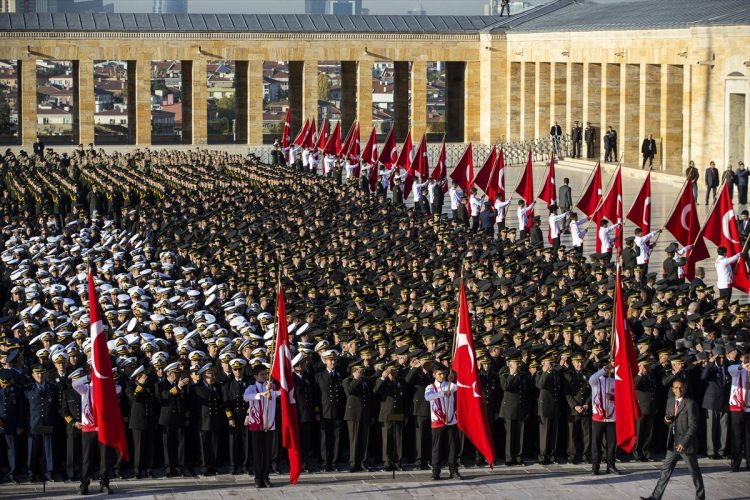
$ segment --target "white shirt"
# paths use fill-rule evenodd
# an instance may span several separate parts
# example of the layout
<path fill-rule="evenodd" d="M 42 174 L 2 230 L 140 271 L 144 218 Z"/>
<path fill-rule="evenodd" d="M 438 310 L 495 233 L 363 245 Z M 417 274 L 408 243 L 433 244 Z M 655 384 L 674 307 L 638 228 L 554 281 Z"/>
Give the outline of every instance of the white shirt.
<path fill-rule="evenodd" d="M 614 382 L 614 378 L 604 376 L 604 369 L 600 369 L 589 378 L 589 383 L 592 389 L 592 420 L 600 422 L 615 422 Z"/>
<path fill-rule="evenodd" d="M 750 373 L 738 364 L 728 366 L 727 370 L 731 378 L 731 386 L 729 402 L 730 410 L 736 412 L 743 411 L 750 414 L 750 384 L 749 377 Z"/>
<path fill-rule="evenodd" d="M 533 210 L 535 203 L 535 201 L 528 206 L 518 208 L 517 211 L 518 227 L 519 231 L 526 231 L 528 224 L 527 225 L 529 215 Z"/>
<path fill-rule="evenodd" d="M 564 220 L 567 216 L 569 212 L 565 212 L 565 213 L 557 215 L 553 214 L 550 214 L 549 219 L 549 235 L 551 239 L 556 238 L 560 236 L 560 228 L 559 223 Z"/>
<path fill-rule="evenodd" d="M 676 261 L 680 260 L 680 258 L 684 257 L 693 247 L 693 245 L 688 245 L 677 251 L 673 259 Z M 685 265 L 678 265 L 678 277 L 681 279 L 685 277 Z"/>
<path fill-rule="evenodd" d="M 574 247 L 578 247 L 582 246 L 583 242 L 583 238 L 585 237 L 587 230 L 585 229 L 581 229 L 581 226 L 589 220 L 585 217 L 576 221 L 571 221 L 569 225 L 569 230 L 571 234 L 572 240 L 572 244 Z"/>
<path fill-rule="evenodd" d="M 658 234 L 657 230 L 646 235 L 634 238 L 634 242 L 639 249 L 640 253 L 636 258 L 637 264 L 646 264 L 649 262 L 650 254 L 653 248 L 649 245 L 650 241 Z"/>
<path fill-rule="evenodd" d="M 613 247 L 614 241 L 613 235 L 620 225 L 620 223 L 616 223 L 609 226 L 600 228 L 599 233 L 599 237 L 601 244 L 601 252 L 604 253 L 611 252 Z"/>
<path fill-rule="evenodd" d="M 455 425 L 457 422 L 455 410 L 457 385 L 446 380 L 441 383 L 434 382 L 425 388 L 425 399 L 430 404 L 432 428 L 439 428 L 445 426 Z M 451 396 L 446 398 L 444 393 L 450 390 Z"/>
<path fill-rule="evenodd" d="M 457 210 L 460 204 L 460 200 L 462 199 L 464 195 L 463 191 L 459 188 L 455 188 L 451 187 L 449 190 L 449 193 L 451 201 L 451 210 Z"/>
<path fill-rule="evenodd" d="M 470 200 L 471 212 L 471 216 L 478 216 L 481 210 L 482 206 L 482 199 L 477 195 L 471 195 Z"/>
<path fill-rule="evenodd" d="M 302 163 L 304 167 L 308 167 L 309 166 L 310 156 L 310 151 L 307 149 L 303 149 L 301 155 L 302 159 Z"/>
<path fill-rule="evenodd" d="M 497 222 L 503 222 L 505 218 L 506 213 L 506 209 L 510 204 L 512 198 L 504 202 L 497 198 L 494 205 L 497 212 Z"/>
<path fill-rule="evenodd" d="M 352 164 L 347 162 L 346 165 L 346 169 L 347 179 L 353 177 L 357 164 Z"/>
<path fill-rule="evenodd" d="M 248 411 L 244 424 L 249 427 L 249 431 L 275 430 L 275 415 L 276 405 L 275 401 L 281 393 L 275 390 L 271 390 L 271 399 L 267 399 L 261 394 L 267 390 L 266 383 L 256 383 L 247 387 L 242 398 L 249 403 Z"/>
<path fill-rule="evenodd" d="M 92 388 L 89 376 L 84 376 L 73 381 L 72 385 L 73 389 L 81 395 L 81 423 L 84 428 L 80 429 L 84 432 L 94 432 L 98 430 L 93 413 Z M 115 384 L 116 393 L 120 394 L 122 388 L 117 384 Z"/>
<path fill-rule="evenodd" d="M 315 172 L 317 172 L 318 167 L 320 164 L 320 154 L 316 149 L 316 151 L 311 152 L 309 162 L 310 160 L 310 169 Z"/>
<path fill-rule="evenodd" d="M 715 264 L 717 275 L 717 287 L 720 289 L 725 289 L 730 287 L 733 282 L 733 265 L 741 259 L 741 254 L 739 253 L 731 257 L 718 257 Z"/>
<path fill-rule="evenodd" d="M 327 174 L 333 171 L 335 161 L 335 157 L 332 155 L 325 155 L 324 160 L 324 172 Z"/>

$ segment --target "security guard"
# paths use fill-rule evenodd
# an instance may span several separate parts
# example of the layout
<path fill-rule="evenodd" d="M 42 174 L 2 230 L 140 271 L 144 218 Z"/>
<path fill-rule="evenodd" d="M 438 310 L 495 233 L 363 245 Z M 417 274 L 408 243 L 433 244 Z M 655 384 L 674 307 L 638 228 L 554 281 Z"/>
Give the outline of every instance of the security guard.
<path fill-rule="evenodd" d="M 236 475 L 241 473 L 241 469 L 249 470 L 249 463 L 248 432 L 245 423 L 248 405 L 243 398 L 246 389 L 251 383 L 244 377 L 246 360 L 239 358 L 234 358 L 229 363 L 232 373 L 232 378 L 226 381 L 223 386 L 223 396 L 226 414 L 228 421 L 229 453 L 232 470 L 232 474 Z"/>
<path fill-rule="evenodd" d="M 156 401 L 152 386 L 147 383 L 149 375 L 144 367 L 140 365 L 131 375 L 131 379 L 135 382 L 125 390 L 131 405 L 131 411 L 129 425 L 133 435 L 134 455 L 134 469 L 136 480 L 145 477 L 154 477 L 151 467 L 152 467 L 154 451 L 153 447 L 156 418 Z"/>
<path fill-rule="evenodd" d="M 166 477 L 185 476 L 185 429 L 187 422 L 186 417 L 188 413 L 187 396 L 189 385 L 189 379 L 183 376 L 179 362 L 173 362 L 165 368 L 166 380 L 159 382 L 157 386 L 157 396 L 161 403 L 159 419 L 159 424 L 161 429 L 164 460 Z"/>

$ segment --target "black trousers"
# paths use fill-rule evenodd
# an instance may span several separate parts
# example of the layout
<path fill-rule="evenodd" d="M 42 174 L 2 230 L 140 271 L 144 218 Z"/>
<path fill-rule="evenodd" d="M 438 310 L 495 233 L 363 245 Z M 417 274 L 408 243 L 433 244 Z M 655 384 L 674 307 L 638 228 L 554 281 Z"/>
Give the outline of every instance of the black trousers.
<path fill-rule="evenodd" d="M 594 148 L 594 142 L 588 142 L 586 143 L 587 147 L 587 158 L 592 159 L 590 158 L 594 158 L 595 153 Z"/>
<path fill-rule="evenodd" d="M 330 467 L 338 464 L 339 458 L 341 424 L 341 420 L 335 419 L 323 418 L 321 421 L 321 455 L 325 466 Z"/>
<path fill-rule="evenodd" d="M 568 440 L 567 453 L 569 462 L 583 459 L 590 460 L 591 419 L 590 415 L 582 415 L 570 415 L 568 418 Z"/>
<path fill-rule="evenodd" d="M 685 460 L 696 490 L 695 498 L 701 500 L 705 499 L 705 492 L 702 477 L 697 458 L 695 454 L 679 454 L 674 452 L 674 450 L 668 450 L 662 465 L 659 479 L 656 486 L 651 495 L 654 499 L 661 499 L 669 481 L 676 464 L 680 456 Z"/>
<path fill-rule="evenodd" d="M 559 236 L 552 239 L 552 244 L 551 244 L 553 249 L 557 249 L 560 245 L 560 238 Z"/>
<path fill-rule="evenodd" d="M 216 460 L 218 452 L 219 435 L 214 431 L 208 431 L 200 430 L 201 454 L 201 465 L 204 473 L 207 472 L 215 472 Z"/>
<path fill-rule="evenodd" d="M 181 468 L 185 466 L 185 430 L 183 427 L 169 426 L 161 426 L 163 451 L 165 465 L 165 469 L 169 472 L 175 472 L 176 468 Z"/>
<path fill-rule="evenodd" d="M 581 153 L 581 147 L 582 143 L 579 139 L 578 141 L 572 141 L 572 156 L 575 157 L 580 157 Z"/>
<path fill-rule="evenodd" d="M 230 463 L 233 468 L 247 467 L 249 462 L 248 451 L 248 446 L 249 440 L 247 427 L 242 425 L 241 421 L 236 423 L 236 427 L 228 429 L 229 451 Z"/>
<path fill-rule="evenodd" d="M 67 427 L 66 458 L 66 472 L 69 479 L 76 480 L 80 477 L 82 454 L 82 432 L 74 427 Z"/>
<path fill-rule="evenodd" d="M 653 164 L 654 155 L 649 155 L 647 156 L 643 156 L 642 169 L 645 167 L 647 160 L 649 163 L 650 168 Z"/>
<path fill-rule="evenodd" d="M 505 462 L 519 461 L 518 462 L 522 461 L 522 457 L 524 440 L 524 434 L 525 420 L 517 420 L 505 419 Z"/>
<path fill-rule="evenodd" d="M 717 200 L 716 199 L 717 191 L 717 186 L 707 186 L 706 191 L 705 199 L 705 203 L 708 204 L 709 200 L 709 196 L 712 192 L 713 194 L 713 201 Z"/>
<path fill-rule="evenodd" d="M 428 416 L 415 416 L 416 454 L 416 463 L 419 465 L 423 465 L 427 464 L 428 459 L 431 455 L 431 438 L 432 434 L 431 423 L 431 418 Z"/>
<path fill-rule="evenodd" d="M 744 455 L 746 462 L 750 464 L 750 412 L 733 412 L 730 412 L 730 418 L 732 450 L 732 465 L 739 466 L 742 458 L 743 444 L 744 442 Z"/>
<path fill-rule="evenodd" d="M 459 440 L 458 425 L 451 425 L 431 429 L 432 451 L 432 465 L 433 471 L 439 472 L 441 468 L 447 464 L 450 470 L 457 470 L 457 459 Z"/>
<path fill-rule="evenodd" d="M 82 451 L 81 474 L 81 484 L 89 485 L 94 472 L 98 468 L 100 480 L 103 484 L 109 484 L 109 479 L 112 474 L 112 467 L 114 456 L 114 450 L 99 442 L 98 439 L 98 432 L 82 432 Z"/>
<path fill-rule="evenodd" d="M 600 466 L 602 442 L 606 434 L 606 462 L 608 467 L 615 466 L 615 451 L 616 447 L 615 422 L 604 422 L 592 421 L 592 432 L 593 436 L 591 449 L 592 467 L 594 471 L 598 471 Z"/>
<path fill-rule="evenodd" d="M 401 462 L 402 453 L 403 421 L 390 421 L 381 423 L 382 443 L 382 453 L 385 466 L 389 466 Z"/>
<path fill-rule="evenodd" d="M 137 474 L 151 469 L 154 455 L 154 433 L 150 430 L 138 430 L 134 429 L 132 429 L 134 450 L 133 448 L 134 470 Z"/>
<path fill-rule="evenodd" d="M 269 479 L 272 448 L 275 431 L 253 431 L 249 432 L 252 445 L 253 464 L 255 476 L 255 483 L 259 484 Z"/>
<path fill-rule="evenodd" d="M 633 455 L 636 460 L 643 459 L 648 459 L 652 457 L 652 440 L 654 424 L 654 415 L 650 414 L 648 415 L 642 414 L 636 423 L 637 437 L 635 446 L 633 450 Z"/>
<path fill-rule="evenodd" d="M 349 460 L 350 468 L 361 468 L 366 456 L 369 433 L 369 426 L 366 418 L 354 421 L 347 421 L 347 425 L 349 441 Z"/>
<path fill-rule="evenodd" d="M 747 204 L 748 185 L 738 185 L 738 194 L 739 200 L 738 200 L 741 205 L 743 205 Z"/>
<path fill-rule="evenodd" d="M 312 422 L 299 422 L 300 455 L 301 459 L 304 464 L 309 466 L 310 462 L 314 457 L 313 449 L 312 445 L 313 441 L 312 436 L 314 436 L 315 428 Z"/>
<path fill-rule="evenodd" d="M 540 447 L 539 460 L 544 461 L 552 459 L 555 457 L 556 452 L 558 429 L 558 416 L 556 413 L 550 417 L 539 417 L 539 445 Z"/>

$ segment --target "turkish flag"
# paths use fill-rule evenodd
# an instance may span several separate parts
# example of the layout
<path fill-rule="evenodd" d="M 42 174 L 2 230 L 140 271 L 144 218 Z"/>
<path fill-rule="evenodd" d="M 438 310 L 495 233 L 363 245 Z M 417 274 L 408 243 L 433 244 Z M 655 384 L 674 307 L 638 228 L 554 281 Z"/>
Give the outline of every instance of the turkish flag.
<path fill-rule="evenodd" d="M 356 121 L 353 121 L 345 137 L 341 146 L 341 154 L 345 156 L 347 155 L 352 144 L 353 136 L 356 127 L 358 126 Z"/>
<path fill-rule="evenodd" d="M 483 456 L 489 465 L 493 464 L 495 456 L 482 392 L 481 381 L 479 377 L 468 309 L 463 280 L 461 279 L 459 287 L 459 314 L 452 361 L 452 368 L 456 373 L 456 414 L 458 427 L 469 439 Z"/>
<path fill-rule="evenodd" d="M 412 170 L 421 177 L 423 182 L 429 178 L 429 168 L 426 141 L 426 135 L 424 134 L 418 146 L 412 162 Z"/>
<path fill-rule="evenodd" d="M 282 446 L 287 449 L 290 467 L 290 483 L 296 485 L 302 469 L 299 440 L 299 430 L 297 418 L 296 397 L 294 384 L 295 380 L 292 371 L 291 355 L 283 291 L 279 283 L 277 306 L 277 323 L 276 340 L 271 375 L 280 384 Z"/>
<path fill-rule="evenodd" d="M 693 244 L 696 240 L 700 231 L 700 224 L 697 212 L 696 201 L 693 194 L 693 179 L 688 179 L 671 215 L 669 217 L 664 227 L 670 232 L 681 245 L 686 246 Z"/>
<path fill-rule="evenodd" d="M 628 220 L 632 221 L 636 225 L 642 229 L 644 235 L 650 233 L 651 203 L 651 181 L 650 176 L 651 172 L 650 169 L 640 191 L 626 216 Z"/>
<path fill-rule="evenodd" d="M 88 272 L 88 288 L 90 315 L 90 332 L 92 344 L 91 375 L 92 402 L 93 406 L 94 421 L 98 429 L 98 440 L 103 444 L 118 449 L 123 460 L 128 461 L 128 448 L 118 396 L 116 392 L 110 355 L 107 343 L 107 336 L 104 329 L 91 270 Z"/>
<path fill-rule="evenodd" d="M 443 138 L 440 151 L 438 157 L 437 162 L 431 176 L 434 179 L 438 182 L 444 181 L 447 176 L 446 157 L 445 136 Z M 448 191 L 447 183 L 443 183 L 442 188 L 444 193 Z"/>
<path fill-rule="evenodd" d="M 395 138 L 393 134 L 393 128 L 388 133 L 379 157 L 379 162 L 388 169 L 391 169 L 396 162 L 397 158 L 396 145 Z"/>
<path fill-rule="evenodd" d="M 370 166 L 368 174 L 368 179 L 371 192 L 375 192 L 376 190 L 378 171 L 378 163 L 377 142 L 375 129 L 373 126 L 370 136 L 362 154 L 362 160 Z"/>
<path fill-rule="evenodd" d="M 411 132 L 409 131 L 396 161 L 395 165 L 404 169 L 405 173 L 404 183 L 403 198 L 405 201 L 408 197 L 408 195 L 411 191 L 411 187 L 413 183 L 413 173 L 411 172 L 411 168 L 413 153 L 412 151 L 413 147 L 411 137 Z M 391 171 L 390 184 L 391 189 L 395 189 L 395 174 L 398 169 L 394 169 Z"/>
<path fill-rule="evenodd" d="M 356 167 L 354 171 L 354 176 L 358 178 L 360 177 L 360 158 L 361 154 L 360 147 L 360 131 L 358 123 L 356 123 L 354 132 L 351 135 L 351 140 L 348 149 L 342 149 L 342 152 L 348 160 L 350 164 L 356 164 Z"/>
<path fill-rule="evenodd" d="M 309 120 L 305 120 L 304 124 L 302 128 L 298 133 L 298 134 L 294 140 L 294 144 L 304 147 L 304 143 L 308 133 L 309 125 Z"/>
<path fill-rule="evenodd" d="M 554 154 L 552 154 L 550 159 L 549 170 L 541 192 L 538 197 L 540 199 L 546 202 L 548 206 L 557 204 L 557 192 L 555 180 L 555 169 Z"/>
<path fill-rule="evenodd" d="M 289 147 L 290 135 L 291 130 L 290 127 L 290 109 L 292 108 L 287 108 L 284 123 L 281 146 L 285 149 Z"/>
<path fill-rule="evenodd" d="M 495 171 L 492 178 L 493 181 L 489 187 L 490 191 L 488 193 L 489 198 L 494 202 L 499 197 L 500 201 L 505 201 L 505 161 L 503 148 L 501 148 L 498 155 Z"/>
<path fill-rule="evenodd" d="M 602 185 L 601 164 L 598 162 L 595 168 L 593 176 L 581 198 L 579 200 L 576 206 L 588 217 L 592 217 L 598 208 L 601 201 L 603 192 Z"/>
<path fill-rule="evenodd" d="M 325 144 L 324 149 L 325 153 L 336 156 L 340 155 L 342 150 L 341 139 L 340 122 L 337 122 L 334 128 Z"/>
<path fill-rule="evenodd" d="M 623 219 L 622 185 L 621 168 L 619 165 L 615 173 L 613 182 L 606 196 L 602 202 L 599 212 L 600 217 L 597 217 L 597 237 L 599 222 L 601 217 L 607 218 L 613 223 L 621 223 Z M 622 227 L 617 229 L 615 236 L 615 248 L 621 250 L 623 247 L 623 234 Z"/>
<path fill-rule="evenodd" d="M 474 180 L 476 185 L 482 189 L 487 194 L 489 193 L 490 185 L 493 173 L 497 163 L 497 149 L 494 145 L 491 151 L 480 170 L 477 174 Z"/>
<path fill-rule="evenodd" d="M 450 176 L 462 189 L 468 196 L 468 194 L 475 181 L 473 169 L 473 152 L 472 143 L 469 143 L 464 153 L 456 166 Z"/>
<path fill-rule="evenodd" d="M 528 156 L 524 172 L 523 173 L 516 188 L 516 191 L 525 202 L 528 205 L 534 201 L 533 186 L 533 167 L 531 150 L 529 150 Z M 533 216 L 528 218 L 532 221 Z"/>
<path fill-rule="evenodd" d="M 635 444 L 637 435 L 636 428 L 636 422 L 641 414 L 635 390 L 635 375 L 637 371 L 637 364 L 633 340 L 629 325 L 622 289 L 620 265 L 617 270 L 615 293 L 614 337 L 612 346 L 614 361 L 614 378 L 615 422 L 617 445 L 626 452 L 631 452 Z"/>
<path fill-rule="evenodd" d="M 321 129 L 316 142 L 316 148 L 322 151 L 326 150 L 325 149 L 328 138 L 328 120 L 323 118 L 322 122 Z"/>
<path fill-rule="evenodd" d="M 742 252 L 743 248 L 734 211 L 728 184 L 724 182 L 722 186 L 719 196 L 705 224 L 703 233 L 704 237 L 718 246 L 724 246 L 727 250 L 727 256 L 731 257 Z M 734 266 L 734 276 L 732 286 L 746 293 L 750 293 L 750 276 L 748 272 L 744 255 Z"/>
<path fill-rule="evenodd" d="M 307 147 L 314 148 L 315 146 L 316 128 L 316 124 L 315 120 L 311 120 L 307 129 L 306 135 L 303 142 L 302 146 Z"/>

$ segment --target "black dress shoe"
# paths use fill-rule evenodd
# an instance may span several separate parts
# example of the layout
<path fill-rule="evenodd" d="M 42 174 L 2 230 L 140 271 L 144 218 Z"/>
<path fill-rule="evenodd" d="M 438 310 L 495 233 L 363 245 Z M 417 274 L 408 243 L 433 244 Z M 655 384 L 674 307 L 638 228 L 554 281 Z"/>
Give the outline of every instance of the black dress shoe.
<path fill-rule="evenodd" d="M 87 484 L 81 484 L 79 487 L 79 494 L 82 495 L 88 495 L 89 491 L 89 488 Z"/>
<path fill-rule="evenodd" d="M 594 468 L 593 470 L 592 468 L 592 475 L 599 475 L 600 473 L 599 469 L 598 468 Z"/>
<path fill-rule="evenodd" d="M 437 472 L 433 471 L 433 472 L 431 475 L 431 479 L 434 480 L 440 480 L 440 472 Z"/>
<path fill-rule="evenodd" d="M 337 472 L 341 472 L 341 470 L 339 466 L 340 465 L 335 465 L 333 468 L 334 471 Z"/>
<path fill-rule="evenodd" d="M 654 497 L 650 496 L 646 497 L 640 497 L 640 500 L 655 500 Z"/>
<path fill-rule="evenodd" d="M 463 480 L 463 476 L 457 471 L 459 470 L 453 470 L 450 472 L 449 479 L 454 479 Z"/>
<path fill-rule="evenodd" d="M 272 484 L 269 478 L 265 478 L 264 481 L 264 486 L 267 488 L 272 488 Z"/>
<path fill-rule="evenodd" d="M 611 473 L 609 472 L 619 475 L 620 475 L 623 473 L 614 465 L 607 467 L 607 474 Z"/>
<path fill-rule="evenodd" d="M 506 461 L 505 464 L 506 467 L 510 467 L 514 465 L 514 462 Z"/>
<path fill-rule="evenodd" d="M 350 473 L 362 472 L 364 468 L 356 466 L 355 467 L 351 467 L 349 470 L 349 474 Z"/>
<path fill-rule="evenodd" d="M 334 470 L 333 466 L 331 465 L 325 465 L 324 470 L 326 472 L 333 472 Z"/>
<path fill-rule="evenodd" d="M 100 493 L 106 492 L 109 495 L 113 493 L 111 489 L 108 481 L 104 481 L 100 480 Z"/>
<path fill-rule="evenodd" d="M 430 468 L 428 464 L 426 463 L 421 463 L 419 467 L 420 470 L 429 470 Z"/>
<path fill-rule="evenodd" d="M 257 489 L 266 488 L 265 484 L 262 482 L 257 482 L 256 481 L 255 486 Z"/>

